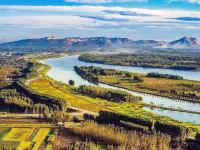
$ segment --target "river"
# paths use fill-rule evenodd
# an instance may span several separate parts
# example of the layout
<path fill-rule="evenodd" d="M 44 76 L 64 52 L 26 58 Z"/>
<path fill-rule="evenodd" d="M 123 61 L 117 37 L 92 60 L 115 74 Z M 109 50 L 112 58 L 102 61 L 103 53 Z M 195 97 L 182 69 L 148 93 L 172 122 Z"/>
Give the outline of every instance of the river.
<path fill-rule="evenodd" d="M 51 77 L 56 80 L 61 81 L 67 84 L 69 80 L 74 80 L 76 86 L 83 85 L 95 85 L 83 79 L 78 75 L 76 73 L 74 70 L 74 65 L 81 66 L 93 66 L 111 69 L 126 71 L 143 73 L 156 72 L 161 73 L 165 73 L 182 76 L 186 79 L 191 79 L 193 75 L 194 76 L 193 80 L 200 80 L 200 72 L 184 71 L 175 70 L 169 69 L 147 68 L 137 67 L 125 66 L 109 65 L 93 63 L 83 62 L 78 60 L 78 55 L 73 55 L 75 56 L 66 56 L 66 57 L 50 59 L 43 61 L 43 63 L 51 66 L 51 68 L 47 75 Z M 177 100 L 173 100 L 169 98 L 165 98 L 160 96 L 155 96 L 153 95 L 136 92 L 131 91 L 103 84 L 99 84 L 99 86 L 108 88 L 117 89 L 129 92 L 131 94 L 135 95 L 140 96 L 143 98 L 143 102 L 148 104 L 152 103 L 156 105 L 172 108 L 181 109 L 200 112 L 200 103 L 194 103 Z M 200 123 L 200 115 L 183 112 L 178 112 L 166 110 L 156 109 L 158 108 L 152 109 L 145 107 L 144 109 L 158 114 L 168 116 L 175 119 L 182 121 L 196 123 Z"/>

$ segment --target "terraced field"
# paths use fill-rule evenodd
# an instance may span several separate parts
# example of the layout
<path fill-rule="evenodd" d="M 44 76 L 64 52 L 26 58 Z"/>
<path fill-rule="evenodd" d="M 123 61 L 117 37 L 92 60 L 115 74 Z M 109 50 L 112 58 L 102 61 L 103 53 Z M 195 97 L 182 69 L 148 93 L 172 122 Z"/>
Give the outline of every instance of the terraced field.
<path fill-rule="evenodd" d="M 18 127 L 8 128 L 4 127 L 0 127 L 0 149 L 18 149 L 16 150 L 31 149 L 35 150 L 42 149 L 46 149 L 50 150 L 51 149 L 54 142 L 55 138 L 51 141 L 47 140 L 49 137 L 54 136 L 54 128 L 46 127 L 41 127 L 36 128 L 34 127 L 30 127 L 26 126 L 28 127 L 21 127 L 23 128 Z"/>

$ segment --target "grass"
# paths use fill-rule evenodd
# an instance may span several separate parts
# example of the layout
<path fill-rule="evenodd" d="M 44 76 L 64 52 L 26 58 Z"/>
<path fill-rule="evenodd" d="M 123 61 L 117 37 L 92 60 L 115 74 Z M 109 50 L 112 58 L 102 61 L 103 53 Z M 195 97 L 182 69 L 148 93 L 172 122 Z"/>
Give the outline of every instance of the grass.
<path fill-rule="evenodd" d="M 47 136 L 50 130 L 49 128 L 40 128 L 36 135 L 35 136 L 33 140 L 33 142 L 35 142 L 33 149 L 34 150 L 38 150 L 40 146 Z"/>
<path fill-rule="evenodd" d="M 9 126 L 11 128 L 23 128 L 21 129 L 29 127 L 30 128 L 53 128 L 57 127 L 57 125 L 45 123 L 40 123 L 42 124 L 38 123 L 29 123 L 31 124 L 25 123 L 26 124 L 22 123 L 14 124 L 9 123 L 3 124 L 5 123 L 0 123 L 0 128 L 7 128 Z M 1 131 L 0 133 L 1 134 Z M 1 138 L 1 135 L 0 136 Z"/>
<path fill-rule="evenodd" d="M 55 129 L 50 127 L 46 128 L 37 128 L 34 126 L 31 127 L 26 124 L 21 124 L 22 127 L 7 128 L 7 127 L 0 127 L 0 149 L 18 149 L 16 150 L 31 149 L 38 150 L 42 144 L 45 146 L 47 142 L 47 137 L 55 136 L 57 135 L 52 135 L 51 131 Z M 53 137 L 51 141 L 46 145 L 50 144 L 53 145 L 56 137 Z M 33 132 L 36 130 L 34 129 L 40 129 L 36 131 L 38 132 Z M 50 149 L 50 146 L 48 146 L 48 149 Z M 8 127 L 10 124 L 7 124 Z"/>
<path fill-rule="evenodd" d="M 54 84 L 50 81 L 44 78 L 40 78 L 40 79 L 35 80 L 32 82 L 30 84 L 31 89 L 36 91 L 41 94 L 47 94 L 51 96 L 66 100 L 66 103 L 70 104 L 71 106 L 92 111 L 97 112 L 101 110 L 108 110 L 100 105 L 96 104 L 93 100 L 94 99 L 89 97 L 78 95 L 77 95 L 66 88 L 63 88 L 63 86 L 60 86 L 56 84 Z"/>
<path fill-rule="evenodd" d="M 23 141 L 21 142 L 20 143 L 17 148 L 17 150 L 22 150 L 27 149 L 31 146 L 32 142 Z"/>
<path fill-rule="evenodd" d="M 38 150 L 42 142 L 35 142 L 34 146 L 32 150 Z"/>
<path fill-rule="evenodd" d="M 47 143 L 47 147 L 46 145 L 45 150 L 52 150 L 53 146 L 53 145 L 49 143 L 48 145 Z"/>
<path fill-rule="evenodd" d="M 51 130 L 49 131 L 47 141 L 47 146 L 46 144 L 45 150 L 51 150 L 53 147 L 54 143 L 55 143 L 58 131 L 58 129 L 54 130 L 55 131 Z"/>
<path fill-rule="evenodd" d="M 38 93 L 43 94 L 45 94 L 65 100 L 66 102 L 67 103 L 74 107 L 75 107 L 88 110 L 95 112 L 97 112 L 101 110 L 108 110 L 102 106 L 100 106 L 94 102 L 93 103 L 93 99 L 85 96 L 78 95 L 72 92 L 72 91 L 71 87 L 68 86 L 59 82 L 54 81 L 46 76 L 46 74 L 50 68 L 49 66 L 41 64 L 36 64 L 32 69 L 32 70 L 34 73 L 34 79 L 36 74 L 38 77 L 37 79 L 33 80 L 30 79 L 32 78 L 28 78 L 25 80 L 30 80 L 32 81 L 28 84 L 29 88 L 30 88 Z M 32 75 L 28 76 L 31 77 Z"/>
<path fill-rule="evenodd" d="M 9 128 L 0 128 L 0 138 L 1 140 L 4 136 L 6 134 L 12 129 Z"/>
<path fill-rule="evenodd" d="M 10 150 L 16 149 L 20 143 L 19 141 L 1 141 L 0 139 L 0 149 L 3 150 L 3 149 Z"/>
<path fill-rule="evenodd" d="M 10 132 L 6 134 L 3 138 L 4 141 L 25 141 L 31 134 L 33 130 L 34 129 L 28 128 L 22 128 L 24 129 L 18 128 L 12 128 Z"/>
<path fill-rule="evenodd" d="M 55 135 L 49 135 L 48 139 L 47 140 L 48 142 L 53 143 L 55 141 L 56 137 Z"/>
<path fill-rule="evenodd" d="M 44 141 L 44 140 L 48 134 L 50 129 L 48 128 L 40 128 L 36 135 L 35 136 L 33 140 L 33 141 L 38 142 Z"/>
<path fill-rule="evenodd" d="M 199 81 L 183 80 L 176 80 L 160 78 L 152 78 L 137 74 L 140 76 L 141 76 L 144 81 L 145 82 L 137 83 L 131 82 L 128 80 L 124 80 L 128 77 L 120 76 L 100 76 L 100 81 L 106 83 L 119 86 L 125 87 L 130 90 L 147 93 L 163 96 L 176 99 L 177 98 L 185 100 L 188 100 L 188 98 L 183 97 L 182 94 L 183 92 L 188 93 L 194 93 L 198 95 L 196 96 L 200 96 L 200 83 Z M 179 92 L 177 94 L 173 94 L 172 95 L 171 90 L 175 90 Z"/>

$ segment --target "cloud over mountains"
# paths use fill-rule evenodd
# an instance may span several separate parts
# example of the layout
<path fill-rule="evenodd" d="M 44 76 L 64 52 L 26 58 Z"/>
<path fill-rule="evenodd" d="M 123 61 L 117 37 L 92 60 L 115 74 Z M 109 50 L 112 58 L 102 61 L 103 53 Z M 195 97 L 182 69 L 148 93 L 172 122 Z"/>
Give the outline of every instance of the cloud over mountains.
<path fill-rule="evenodd" d="M 107 36 L 111 37 L 115 36 L 122 37 L 126 37 L 136 39 L 143 39 L 170 40 L 184 35 L 191 36 L 196 36 L 200 35 L 200 11 L 171 10 L 169 9 L 159 9 L 137 8 L 118 7 L 82 5 L 78 6 L 16 6 L 0 5 L 0 31 L 3 39 L 9 39 L 9 36 L 14 36 L 10 39 L 15 39 L 15 36 L 21 38 L 27 38 L 27 36 L 36 37 L 46 36 L 52 33 L 58 36 L 62 37 L 67 35 L 72 36 Z M 29 36 L 25 31 L 28 30 Z M 13 31 L 12 29 L 17 29 Z"/>

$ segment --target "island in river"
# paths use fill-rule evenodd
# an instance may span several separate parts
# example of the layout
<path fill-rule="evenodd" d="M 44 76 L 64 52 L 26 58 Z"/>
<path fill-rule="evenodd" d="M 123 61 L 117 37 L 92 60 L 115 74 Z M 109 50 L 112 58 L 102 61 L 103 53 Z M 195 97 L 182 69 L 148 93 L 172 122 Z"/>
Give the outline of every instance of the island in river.
<path fill-rule="evenodd" d="M 130 90 L 135 91 L 157 95 L 174 99 L 180 99 L 188 101 L 196 102 L 200 102 L 200 82 L 196 81 L 185 80 L 181 77 L 172 75 L 155 73 L 148 73 L 147 75 L 141 74 L 122 71 L 111 69 L 102 69 L 104 68 L 89 66 L 91 67 L 84 66 L 80 66 L 82 67 L 75 66 L 74 69 L 79 75 L 88 80 L 95 83 L 104 83 L 115 86 L 124 88 Z"/>

